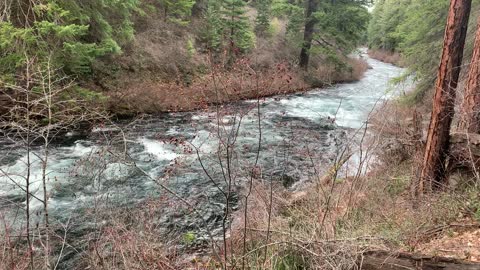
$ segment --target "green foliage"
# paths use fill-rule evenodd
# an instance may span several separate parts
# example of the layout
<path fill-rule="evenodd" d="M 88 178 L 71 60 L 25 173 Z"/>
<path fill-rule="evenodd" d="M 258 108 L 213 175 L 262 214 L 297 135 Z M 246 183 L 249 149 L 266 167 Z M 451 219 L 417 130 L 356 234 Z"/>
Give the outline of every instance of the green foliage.
<path fill-rule="evenodd" d="M 209 0 L 208 5 L 205 16 L 206 18 L 206 30 L 204 36 L 207 42 L 208 49 L 216 50 L 222 47 L 223 41 L 223 24 L 220 15 L 221 6 L 219 1 L 215 0 Z"/>
<path fill-rule="evenodd" d="M 401 53 L 409 69 L 409 74 L 413 74 L 417 82 L 417 89 L 404 99 L 409 104 L 421 101 L 426 91 L 431 88 L 435 80 L 436 72 L 440 59 L 446 19 L 449 8 L 449 0 L 379 0 L 376 4 L 368 30 L 368 39 L 369 47 L 373 49 L 379 49 L 391 51 L 396 51 Z M 471 30 L 475 28 L 476 20 L 470 20 L 469 30 L 470 30 L 466 51 L 468 52 L 472 46 L 473 34 Z M 480 1 L 474 0 L 472 10 L 477 10 L 480 5 Z M 472 13 L 473 18 L 477 17 Z"/>
<path fill-rule="evenodd" d="M 297 251 L 293 249 L 287 249 L 284 253 L 279 256 L 278 260 L 276 260 L 273 269 L 280 270 L 302 270 L 309 269 L 309 267 L 308 263 L 306 259 L 302 254 Z"/>
<path fill-rule="evenodd" d="M 401 176 L 397 177 L 392 177 L 388 180 L 388 184 L 386 188 L 386 192 L 391 196 L 398 196 L 405 191 L 409 183 L 410 179 L 406 176 Z"/>
<path fill-rule="evenodd" d="M 396 30 L 396 35 L 401 37 L 399 48 L 406 60 L 407 64 L 411 70 L 415 72 L 417 79 L 421 80 L 425 80 L 429 77 L 434 77 L 440 58 L 446 19 L 449 7 L 449 0 L 414 0 L 406 9 L 407 15 L 404 22 L 399 25 Z"/>
<path fill-rule="evenodd" d="M 271 0 L 258 0 L 256 5 L 257 11 L 257 16 L 255 22 L 255 32 L 260 35 L 266 35 L 269 33 L 271 25 L 270 26 L 271 8 Z"/>
<path fill-rule="evenodd" d="M 467 180 L 468 179 L 461 179 L 460 185 L 456 188 L 458 188 L 460 192 L 464 193 L 464 197 L 466 200 L 466 204 L 465 202 L 466 207 L 466 211 L 471 214 L 472 217 L 479 222 L 480 222 L 480 186 L 477 184 Z"/>
<path fill-rule="evenodd" d="M 340 68 L 346 67 L 338 53 L 341 52 L 345 55 L 349 53 L 357 47 L 364 40 L 370 15 L 365 5 L 365 1 L 346 0 L 344 1 L 318 1 L 318 8 L 312 15 L 315 22 L 313 42 L 310 54 L 316 54 L 321 55 L 331 63 Z M 287 39 L 300 48 L 304 44 L 303 37 L 303 31 L 308 18 L 305 18 L 305 1 L 278 0 L 274 0 L 272 4 L 272 14 L 276 16 L 288 19 L 287 29 Z"/>
<path fill-rule="evenodd" d="M 376 3 L 368 29 L 369 35 L 369 47 L 377 49 L 381 49 L 390 51 L 394 51 L 398 48 L 399 44 L 402 40 L 403 34 L 396 31 L 397 27 L 402 23 L 404 23 L 408 15 L 407 10 L 412 1 L 412 0 L 381 0 Z"/>
<path fill-rule="evenodd" d="M 346 53 L 348 53 L 355 49 L 360 43 L 367 28 L 370 17 L 368 11 L 364 5 L 357 1 L 335 2 L 328 2 L 321 5 L 318 11 L 314 13 L 317 22 L 315 39 L 317 40 L 318 45 L 324 47 L 325 50 L 335 51 L 340 50 Z"/>
<path fill-rule="evenodd" d="M 226 0 L 222 1 L 214 0 L 209 0 L 206 15 L 206 30 L 204 35 L 209 48 L 215 50 L 220 50 L 226 48 L 237 50 L 242 53 L 246 52 L 253 47 L 255 40 L 255 35 L 251 28 L 249 20 L 246 14 L 246 3 L 242 0 Z"/>
<path fill-rule="evenodd" d="M 186 48 L 189 56 L 190 58 L 194 56 L 196 52 L 194 44 L 194 41 L 192 39 L 188 39 Z"/>
<path fill-rule="evenodd" d="M 195 241 L 197 238 L 195 233 L 193 232 L 188 232 L 184 234 L 183 239 L 183 243 L 186 245 L 192 245 Z"/>
<path fill-rule="evenodd" d="M 165 19 L 170 21 L 181 25 L 185 25 L 189 23 L 190 17 L 192 13 L 192 9 L 195 3 L 195 0 L 159 0 L 164 10 Z"/>
<path fill-rule="evenodd" d="M 246 3 L 242 0 L 223 0 L 221 13 L 222 15 L 225 32 L 227 39 L 231 46 L 244 52 L 253 47 L 255 39 L 255 35 L 251 29 L 250 23 L 248 18 L 246 15 Z"/>
<path fill-rule="evenodd" d="M 131 20 L 132 13 L 138 9 L 139 0 L 128 0 L 124 1 L 110 0 L 86 0 L 82 1 L 68 0 L 48 0 L 39 2 L 32 2 L 35 17 L 30 21 L 21 21 L 14 19 L 23 14 L 23 10 L 4 11 L 4 20 L 0 21 L 0 66 L 1 78 L 13 78 L 21 68 L 25 66 L 28 59 L 39 64 L 47 63 L 57 70 L 61 69 L 68 74 L 80 76 L 91 73 L 91 65 L 98 57 L 121 52 L 121 47 L 133 39 L 133 24 Z"/>
<path fill-rule="evenodd" d="M 107 100 L 108 98 L 107 96 L 100 94 L 102 93 L 95 92 L 91 90 L 77 86 L 76 86 L 72 88 L 74 97 L 75 96 L 77 96 L 81 99 L 86 101 L 97 102 L 103 102 Z"/>
<path fill-rule="evenodd" d="M 297 41 L 293 43 L 297 43 L 299 48 L 301 46 L 302 42 L 303 33 L 302 33 L 305 20 L 304 15 L 305 12 L 303 2 L 299 1 L 277 0 L 273 0 L 272 7 L 271 11 L 274 16 L 282 18 L 288 19 L 287 29 L 287 36 L 290 41 Z"/>

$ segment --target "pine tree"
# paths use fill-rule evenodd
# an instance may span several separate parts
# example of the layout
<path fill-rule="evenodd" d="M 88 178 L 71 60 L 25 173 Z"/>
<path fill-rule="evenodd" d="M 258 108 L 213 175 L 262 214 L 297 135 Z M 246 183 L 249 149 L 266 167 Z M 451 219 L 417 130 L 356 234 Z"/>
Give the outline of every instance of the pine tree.
<path fill-rule="evenodd" d="M 470 63 L 470 67 L 468 79 L 464 93 L 462 108 L 463 115 L 462 115 L 460 124 L 460 128 L 470 133 L 476 133 L 480 134 L 480 19 L 478 19 L 478 22 L 472 58 Z"/>
<path fill-rule="evenodd" d="M 271 11 L 274 16 L 286 19 L 288 20 L 286 28 L 286 36 L 288 41 L 294 44 L 299 48 L 301 47 L 302 32 L 304 24 L 305 17 L 304 16 L 304 8 L 303 1 L 295 0 L 297 1 L 287 0 L 274 0 L 272 4 Z"/>
<path fill-rule="evenodd" d="M 270 30 L 270 22 L 271 10 L 270 12 L 271 4 L 271 0 L 258 0 L 256 5 L 257 9 L 257 16 L 255 22 L 255 32 L 260 35 L 267 35 L 269 30 Z"/>
<path fill-rule="evenodd" d="M 222 11 L 222 16 L 224 25 L 225 35 L 229 44 L 230 57 L 231 56 L 240 52 L 244 52 L 251 48 L 254 44 L 255 36 L 251 28 L 248 17 L 246 15 L 246 9 L 245 11 L 246 3 L 242 0 L 223 0 Z"/>
<path fill-rule="evenodd" d="M 300 67 L 307 71 L 309 62 L 314 32 L 314 28 L 318 20 L 314 14 L 318 10 L 319 0 L 307 0 L 306 19 L 304 30 L 304 36 L 302 50 L 301 48 L 299 63 Z"/>
<path fill-rule="evenodd" d="M 306 6 L 303 43 L 300 55 L 299 64 L 304 70 L 308 69 L 309 62 L 314 44 L 318 51 L 327 56 L 327 58 L 338 67 L 346 66 L 337 56 L 339 52 L 346 55 L 357 47 L 366 30 L 369 19 L 369 14 L 365 6 L 366 0 L 329 1 L 311 0 L 306 0 L 307 4 Z"/>
<path fill-rule="evenodd" d="M 195 0 L 160 0 L 164 10 L 164 19 L 181 25 L 187 25 L 190 17 L 192 13 L 192 9 L 195 4 Z"/>
<path fill-rule="evenodd" d="M 450 146 L 450 129 L 454 114 L 456 91 L 462 63 L 463 53 L 472 0 L 451 0 L 450 8 L 445 33 L 444 44 L 437 79 L 430 123 L 428 130 L 427 139 L 421 173 L 416 191 L 417 195 L 444 187 L 447 182 L 446 160 L 449 154 Z"/>
<path fill-rule="evenodd" d="M 218 50 L 222 47 L 223 39 L 223 21 L 221 18 L 221 6 L 219 0 L 209 0 L 206 12 L 206 29 L 205 38 L 207 42 L 207 45 L 210 50 Z"/>
<path fill-rule="evenodd" d="M 209 49 L 217 51 L 224 49 L 229 50 L 230 61 L 236 55 L 247 52 L 254 45 L 255 35 L 252 31 L 248 17 L 246 15 L 246 3 L 242 0 L 225 0 L 221 1 L 217 0 L 209 0 L 205 15 L 206 21 L 206 27 L 204 37 Z"/>
<path fill-rule="evenodd" d="M 26 64 L 26 56 L 33 56 L 37 64 L 48 63 L 53 69 L 62 71 L 70 75 L 85 75 L 91 73 L 91 66 L 94 60 L 101 56 L 121 53 L 121 47 L 133 39 L 134 30 L 131 18 L 134 12 L 139 11 L 140 0 L 126 0 L 120 5 L 115 1 L 86 0 L 82 1 L 67 0 L 63 1 L 47 0 L 43 1 L 25 1 L 27 4 L 19 4 L 16 8 L 1 10 L 0 33 L 0 73 L 1 79 L 7 78 L 11 81 Z M 33 14 L 29 17 L 23 14 Z"/>

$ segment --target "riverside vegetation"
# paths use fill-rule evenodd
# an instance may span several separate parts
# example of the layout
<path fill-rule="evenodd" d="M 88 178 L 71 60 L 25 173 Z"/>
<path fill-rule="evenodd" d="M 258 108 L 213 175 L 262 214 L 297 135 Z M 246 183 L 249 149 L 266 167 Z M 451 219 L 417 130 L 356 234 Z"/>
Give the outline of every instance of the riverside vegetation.
<path fill-rule="evenodd" d="M 480 53 L 480 2 L 476 0 L 163 0 L 4 0 L 0 4 L 0 269 L 386 269 L 480 269 L 480 124 L 480 90 L 478 86 Z"/>
<path fill-rule="evenodd" d="M 147 1 L 131 0 L 122 2 L 89 0 L 85 1 L 6 1 L 2 6 L 2 81 L 15 84 L 19 82 L 19 69 L 25 68 L 28 58 L 36 64 L 49 63 L 57 72 L 76 79 L 77 85 L 73 90 L 85 98 L 94 99 L 99 95 L 103 98 L 108 109 L 117 114 L 174 110 L 186 110 L 201 107 L 203 103 L 214 103 L 218 97 L 211 90 L 209 74 L 218 67 L 223 76 L 230 77 L 232 88 L 237 88 L 233 63 L 248 58 L 253 67 L 267 80 L 275 73 L 274 66 L 283 65 L 288 72 L 282 82 L 264 95 L 297 91 L 334 82 L 357 80 L 365 69 L 365 65 L 346 56 L 362 42 L 369 16 L 361 1 L 348 1 L 335 5 L 322 6 L 312 18 L 305 18 L 303 1 L 254 1 L 248 4 L 242 0 L 214 1 L 203 0 L 161 1 Z M 319 21 L 315 24 L 324 30 L 312 49 L 312 57 L 308 73 L 295 68 L 303 41 L 302 30 L 306 22 L 314 19 Z M 253 98 L 252 87 L 248 85 L 239 90 L 241 98 Z M 239 99 L 222 92 L 222 101 Z M 341 18 L 353 20 L 348 22 Z"/>

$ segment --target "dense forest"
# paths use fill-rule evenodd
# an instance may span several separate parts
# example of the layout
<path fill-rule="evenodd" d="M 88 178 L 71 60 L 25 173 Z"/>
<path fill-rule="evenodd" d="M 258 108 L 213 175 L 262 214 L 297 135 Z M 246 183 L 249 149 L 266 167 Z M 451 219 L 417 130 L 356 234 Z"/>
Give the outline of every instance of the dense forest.
<path fill-rule="evenodd" d="M 349 269 L 480 269 L 480 0 L 1 0 L 0 5 L 0 270 L 75 269 L 272 269 L 279 270 L 324 269 L 338 270 Z"/>

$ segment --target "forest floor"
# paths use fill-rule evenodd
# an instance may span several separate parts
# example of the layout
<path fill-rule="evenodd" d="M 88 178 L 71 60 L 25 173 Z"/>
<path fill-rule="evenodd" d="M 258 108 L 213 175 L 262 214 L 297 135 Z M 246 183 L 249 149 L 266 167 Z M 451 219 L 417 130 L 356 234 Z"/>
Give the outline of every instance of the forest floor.
<path fill-rule="evenodd" d="M 476 228 L 465 229 L 463 226 L 458 227 L 448 231 L 448 233 L 438 238 L 434 239 L 429 242 L 421 244 L 417 249 L 421 253 L 436 256 L 450 257 L 473 261 L 480 262 L 480 229 L 477 228 L 480 224 L 476 223 Z"/>

